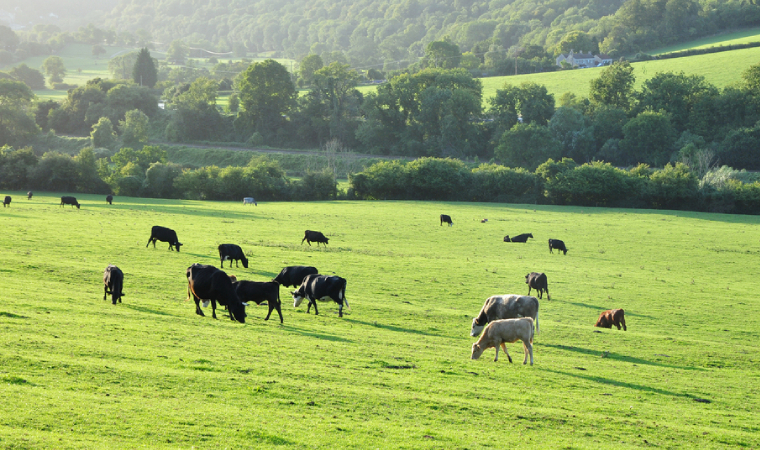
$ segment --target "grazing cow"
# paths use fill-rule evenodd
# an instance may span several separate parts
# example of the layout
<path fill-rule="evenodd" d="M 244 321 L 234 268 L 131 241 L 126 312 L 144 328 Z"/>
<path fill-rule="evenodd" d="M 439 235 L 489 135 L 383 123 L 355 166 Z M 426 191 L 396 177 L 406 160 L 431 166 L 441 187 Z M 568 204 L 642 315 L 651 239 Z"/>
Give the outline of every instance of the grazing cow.
<path fill-rule="evenodd" d="M 550 296 L 548 290 L 548 284 L 546 275 L 542 273 L 531 272 L 525 276 L 525 283 L 529 285 L 529 291 L 528 295 L 530 295 L 531 289 L 536 289 L 538 292 L 538 298 L 542 300 L 542 292 L 545 291 L 549 300 L 550 300 Z"/>
<path fill-rule="evenodd" d="M 112 205 L 113 197 L 112 195 L 108 195 L 106 198 L 106 202 L 110 205 Z"/>
<path fill-rule="evenodd" d="M 622 329 L 627 332 L 627 329 L 624 317 L 624 309 L 615 309 L 613 310 L 608 310 L 601 313 L 594 327 L 610 328 L 614 325 L 620 330 L 622 324 Z"/>
<path fill-rule="evenodd" d="M 294 307 L 298 307 L 306 297 L 309 301 L 307 309 L 307 314 L 313 304 L 315 311 L 315 315 L 318 315 L 317 305 L 316 301 L 326 301 L 330 298 L 339 305 L 339 317 L 342 317 L 343 304 L 350 308 L 345 297 L 346 279 L 336 276 L 329 276 L 312 274 L 306 276 L 297 290 L 292 292 L 294 303 Z"/>
<path fill-rule="evenodd" d="M 189 288 L 196 305 L 196 315 L 205 316 L 200 307 L 200 300 L 204 300 L 204 306 L 208 300 L 212 305 L 212 317 L 216 319 L 215 311 L 217 302 L 221 305 L 226 306 L 229 311 L 230 320 L 236 320 L 241 323 L 245 323 L 246 314 L 245 309 L 246 304 L 240 301 L 236 292 L 235 286 L 228 275 L 224 272 L 212 266 L 199 264 L 196 263 L 187 268 L 186 275 L 188 280 Z"/>
<path fill-rule="evenodd" d="M 248 260 L 245 255 L 241 247 L 237 245 L 233 244 L 220 244 L 218 247 L 221 262 L 221 266 L 223 269 L 223 263 L 226 259 L 230 261 L 230 269 L 233 259 L 235 262 L 238 268 L 238 260 L 242 261 L 244 268 L 248 268 Z"/>
<path fill-rule="evenodd" d="M 489 219 L 485 218 L 481 220 L 481 223 L 486 223 L 489 221 L 487 220 Z"/>
<path fill-rule="evenodd" d="M 327 246 L 329 238 L 325 237 L 323 233 L 316 231 L 305 230 L 305 235 L 303 239 L 301 245 L 305 240 L 310 246 L 312 242 L 316 242 L 319 247 L 319 243 L 323 243 Z"/>
<path fill-rule="evenodd" d="M 258 305 L 266 301 L 269 309 L 267 316 L 264 320 L 268 320 L 273 310 L 278 312 L 282 324 L 283 318 L 281 310 L 281 303 L 279 295 L 279 283 L 273 281 L 269 282 L 239 281 L 233 283 L 238 297 L 243 302 L 254 302 Z"/>
<path fill-rule="evenodd" d="M 447 223 L 449 226 L 453 226 L 453 223 L 451 218 L 449 215 L 441 214 L 440 217 L 440 225 L 442 226 L 443 223 Z"/>
<path fill-rule="evenodd" d="M 472 323 L 471 336 L 478 336 L 486 325 L 490 322 L 501 319 L 507 319 L 523 317 L 530 317 L 535 321 L 536 333 L 540 333 L 538 320 L 539 306 L 539 301 L 534 297 L 505 294 L 492 296 L 486 300 L 478 316 L 473 319 Z"/>
<path fill-rule="evenodd" d="M 292 286 L 293 288 L 300 286 L 303 280 L 307 275 L 314 274 L 318 274 L 317 268 L 310 266 L 290 266 L 282 269 L 282 271 L 272 280 L 283 286 L 288 287 Z"/>
<path fill-rule="evenodd" d="M 32 198 L 33 194 L 33 192 L 32 191 L 28 191 L 27 194 L 27 199 L 30 200 Z"/>
<path fill-rule="evenodd" d="M 77 201 L 75 197 L 71 196 L 62 196 L 60 206 L 69 205 L 76 206 L 78 210 L 79 208 L 80 210 L 80 205 Z"/>
<path fill-rule="evenodd" d="M 528 238 L 533 238 L 533 237 L 532 233 L 527 233 L 525 234 L 521 234 L 510 239 L 509 235 L 504 237 L 504 242 L 526 243 Z"/>
<path fill-rule="evenodd" d="M 126 296 L 123 292 L 123 273 L 116 265 L 110 265 L 105 268 L 103 281 L 104 283 L 104 295 L 103 300 L 106 300 L 106 295 L 109 294 L 112 296 L 112 304 L 116 305 L 117 301 L 122 304 L 121 297 Z"/>
<path fill-rule="evenodd" d="M 560 240 L 554 239 L 549 239 L 548 241 L 549 245 L 550 253 L 553 253 L 552 249 L 556 249 L 563 252 L 565 256 L 568 250 L 566 247 L 564 242 Z"/>
<path fill-rule="evenodd" d="M 254 206 L 257 206 L 257 204 L 254 198 L 252 197 L 244 197 L 243 202 L 244 205 L 249 204 L 254 204 Z"/>
<path fill-rule="evenodd" d="M 496 355 L 494 361 L 498 361 L 499 346 L 501 347 L 512 364 L 512 359 L 507 350 L 505 343 L 511 343 L 521 340 L 524 348 L 524 359 L 523 364 L 527 363 L 528 355 L 530 355 L 530 364 L 533 365 L 533 319 L 529 317 L 497 320 L 488 324 L 483 334 L 477 342 L 472 345 L 472 350 L 471 359 L 476 360 L 481 356 L 484 350 L 492 347 L 496 349 Z"/>
<path fill-rule="evenodd" d="M 4 209 L 6 206 L 10 206 L 12 198 L 10 197 L 12 196 L 5 196 L 3 202 Z"/>
<path fill-rule="evenodd" d="M 180 247 L 184 244 L 179 243 L 177 236 L 175 231 L 171 229 L 159 226 L 153 226 L 151 230 L 151 235 L 147 244 L 146 245 L 146 249 L 152 241 L 155 249 L 156 241 L 169 242 L 169 250 L 174 250 L 174 246 L 179 253 Z"/>

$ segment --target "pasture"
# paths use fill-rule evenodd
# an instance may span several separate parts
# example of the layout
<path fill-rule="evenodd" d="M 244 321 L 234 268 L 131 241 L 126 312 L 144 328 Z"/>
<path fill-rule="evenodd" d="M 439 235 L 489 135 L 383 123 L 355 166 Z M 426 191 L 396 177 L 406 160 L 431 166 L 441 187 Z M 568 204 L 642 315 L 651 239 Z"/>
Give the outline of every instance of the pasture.
<path fill-rule="evenodd" d="M 760 446 L 760 311 L 756 295 L 760 282 L 758 217 L 683 212 L 440 202 L 339 202 L 243 204 L 116 197 L 111 207 L 98 195 L 77 195 L 82 210 L 59 206 L 60 193 L 36 193 L 31 201 L 21 192 L 2 192 L 14 200 L 0 215 L 0 374 L 0 448 L 358 448 L 722 448 Z M 186 267 L 196 262 L 219 266 L 217 244 L 238 243 L 250 259 L 250 268 L 223 269 L 241 279 L 268 281 L 287 265 L 314 265 L 324 274 L 346 277 L 349 305 L 340 319 L 335 303 L 319 303 L 320 315 L 306 314 L 306 303 L 294 310 L 287 288 L 280 288 L 285 324 L 263 320 L 267 306 L 249 306 L 245 325 L 230 321 L 221 309 L 218 320 L 197 316 L 187 296 Z M 540 300 L 540 332 L 534 340 L 535 366 L 522 366 L 522 344 L 507 344 L 515 363 L 493 362 L 493 348 L 476 361 L 470 360 L 470 323 L 489 295 L 509 293 L 526 294 L 525 273 L 546 272 L 552 299 Z M 125 273 L 123 305 L 103 300 L 102 274 L 108 264 L 117 264 Z M 145 248 L 152 224 L 173 228 L 184 245 L 180 253 L 168 251 L 166 242 Z M 628 332 L 592 327 L 601 310 L 624 307 Z M 331 239 L 328 247 L 300 244 L 305 229 L 322 231 Z M 547 238 L 564 239 L 568 254 L 549 254 Z M 524 244 L 502 242 L 503 236 L 530 232 L 536 237 Z M 441 212 L 452 216 L 454 227 L 439 226 Z"/>

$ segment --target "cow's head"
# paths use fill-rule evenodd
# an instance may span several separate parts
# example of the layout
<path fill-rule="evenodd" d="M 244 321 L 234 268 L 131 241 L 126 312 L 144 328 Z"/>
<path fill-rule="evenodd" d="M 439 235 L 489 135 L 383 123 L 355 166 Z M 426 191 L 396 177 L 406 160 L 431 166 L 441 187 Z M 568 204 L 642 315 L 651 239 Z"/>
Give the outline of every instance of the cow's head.
<path fill-rule="evenodd" d="M 77 209 L 80 209 L 80 204 L 76 203 L 78 204 L 75 205 Z"/>
<path fill-rule="evenodd" d="M 485 349 L 481 347 L 478 343 L 473 343 L 472 348 L 471 359 L 475 360 L 479 358 L 482 354 Z"/>
<path fill-rule="evenodd" d="M 240 323 L 245 323 L 246 314 L 245 309 L 246 304 L 241 302 L 236 303 L 238 304 L 230 305 L 229 307 L 230 315 L 232 319 L 237 321 Z"/>
<path fill-rule="evenodd" d="M 295 291 L 291 293 L 293 297 L 294 301 L 294 307 L 299 307 L 302 302 L 305 298 L 305 295 L 299 290 Z"/>
<path fill-rule="evenodd" d="M 481 325 L 477 323 L 477 318 L 473 318 L 471 332 L 471 336 L 474 337 L 479 336 L 482 331 L 485 327 L 486 324 Z"/>
<path fill-rule="evenodd" d="M 510 238 L 508 235 L 504 237 L 503 241 L 506 242 L 511 242 Z"/>
<path fill-rule="evenodd" d="M 530 274 L 527 274 L 525 277 L 525 283 L 528 284 L 529 282 Z"/>
<path fill-rule="evenodd" d="M 177 252 L 179 252 L 180 251 L 180 247 L 184 244 L 177 242 L 173 245 L 175 246 Z"/>
<path fill-rule="evenodd" d="M 244 268 L 248 268 L 248 260 L 244 255 L 243 258 L 241 259 L 242 265 L 243 263 Z"/>

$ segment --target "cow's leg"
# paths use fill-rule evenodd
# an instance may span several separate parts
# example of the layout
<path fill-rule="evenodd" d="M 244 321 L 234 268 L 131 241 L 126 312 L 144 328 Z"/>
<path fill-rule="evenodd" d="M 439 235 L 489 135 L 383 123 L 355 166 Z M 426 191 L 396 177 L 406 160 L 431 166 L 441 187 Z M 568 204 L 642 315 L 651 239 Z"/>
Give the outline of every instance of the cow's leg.
<path fill-rule="evenodd" d="M 529 284 L 529 291 L 527 295 L 530 295 L 531 291 L 531 288 Z"/>
<path fill-rule="evenodd" d="M 312 303 L 315 309 L 315 315 L 318 315 L 317 301 L 316 299 L 312 300 L 310 298 L 311 305 Z"/>
<path fill-rule="evenodd" d="M 217 319 L 217 317 L 215 313 L 216 305 L 216 300 L 212 299 L 211 301 L 212 307 L 212 317 L 215 319 Z"/>
<path fill-rule="evenodd" d="M 624 331 L 628 331 L 627 330 L 624 317 L 621 317 L 621 323 Z"/>
<path fill-rule="evenodd" d="M 196 303 L 196 314 L 205 317 L 205 315 L 202 310 L 200 306 L 200 299 L 194 294 L 193 294 L 195 305 Z"/>
<path fill-rule="evenodd" d="M 512 363 L 513 362 L 511 357 L 508 352 L 507 348 L 504 342 L 503 341 L 500 345 L 504 352 L 507 356 L 510 363 Z"/>
<path fill-rule="evenodd" d="M 531 343 L 529 342 L 523 342 L 524 350 L 524 359 L 523 364 L 527 364 L 528 354 L 530 355 L 530 361 L 531 367 L 533 364 L 533 347 Z"/>
<path fill-rule="evenodd" d="M 281 321 L 281 325 L 283 322 L 283 318 L 281 310 L 281 303 L 279 299 L 275 305 L 275 307 L 277 311 Z"/>
<path fill-rule="evenodd" d="M 339 317 L 343 317 L 342 312 L 343 307 L 343 303 L 339 303 Z"/>
<path fill-rule="evenodd" d="M 106 296 L 108 293 L 108 285 L 106 284 L 104 284 L 104 295 L 103 300 L 106 300 Z"/>
<path fill-rule="evenodd" d="M 613 324 L 618 328 L 616 329 L 621 330 L 621 325 L 619 321 L 613 319 Z"/>
<path fill-rule="evenodd" d="M 152 235 L 149 239 L 148 243 L 146 245 L 146 249 L 149 246 L 153 238 L 153 237 Z"/>
<path fill-rule="evenodd" d="M 547 299 L 550 300 L 550 295 L 548 291 L 548 287 L 546 287 L 545 290 L 547 294 Z"/>

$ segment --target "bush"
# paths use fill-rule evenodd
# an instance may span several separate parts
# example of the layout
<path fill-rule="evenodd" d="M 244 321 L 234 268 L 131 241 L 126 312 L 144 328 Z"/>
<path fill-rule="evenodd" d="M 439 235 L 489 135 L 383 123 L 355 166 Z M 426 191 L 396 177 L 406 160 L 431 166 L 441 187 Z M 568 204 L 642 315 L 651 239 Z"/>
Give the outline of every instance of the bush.
<path fill-rule="evenodd" d="M 495 164 L 482 164 L 473 170 L 469 176 L 467 200 L 476 201 L 514 203 L 536 203 L 541 193 L 542 181 L 539 176 L 524 169 L 520 168 L 513 169 Z"/>
<path fill-rule="evenodd" d="M 698 180 L 685 164 L 680 163 L 676 163 L 675 166 L 668 164 L 662 169 L 654 172 L 650 177 L 651 182 L 644 194 L 649 204 L 656 208 L 669 209 L 689 209 L 695 205 L 698 189 Z"/>
<path fill-rule="evenodd" d="M 613 167 L 610 163 L 593 162 L 576 167 L 572 170 L 560 171 L 555 177 L 549 178 L 545 185 L 545 195 L 552 203 L 588 206 L 625 206 L 625 201 L 637 197 L 638 193 L 632 191 L 633 183 L 629 183 L 629 176 L 627 172 Z"/>
<path fill-rule="evenodd" d="M 337 183 L 333 172 L 328 169 L 317 172 L 308 171 L 299 183 L 294 185 L 294 189 L 293 198 L 300 200 L 329 200 L 337 198 Z"/>

